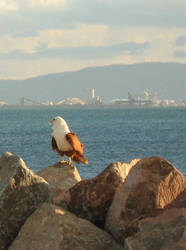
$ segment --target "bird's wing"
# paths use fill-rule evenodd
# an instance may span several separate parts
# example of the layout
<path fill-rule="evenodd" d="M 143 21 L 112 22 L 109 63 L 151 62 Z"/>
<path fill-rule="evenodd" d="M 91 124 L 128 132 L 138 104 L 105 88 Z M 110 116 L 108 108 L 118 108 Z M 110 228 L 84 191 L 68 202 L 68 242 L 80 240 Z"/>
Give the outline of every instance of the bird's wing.
<path fill-rule="evenodd" d="M 57 149 L 57 144 L 55 139 L 53 135 L 52 137 L 52 143 L 51 141 L 52 146 L 52 149 L 55 150 Z"/>
<path fill-rule="evenodd" d="M 75 133 L 68 133 L 67 135 L 66 133 L 66 138 L 69 143 L 70 143 L 74 150 L 80 153 L 81 154 L 83 154 L 83 150 L 84 146 L 79 139 Z"/>

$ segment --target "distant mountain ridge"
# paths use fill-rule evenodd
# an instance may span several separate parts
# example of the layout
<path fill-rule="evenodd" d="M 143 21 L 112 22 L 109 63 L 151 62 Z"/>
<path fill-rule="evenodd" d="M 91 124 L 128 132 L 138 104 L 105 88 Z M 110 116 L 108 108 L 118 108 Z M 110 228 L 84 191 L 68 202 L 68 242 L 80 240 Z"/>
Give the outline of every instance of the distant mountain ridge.
<path fill-rule="evenodd" d="M 87 89 L 95 88 L 96 94 L 106 101 L 117 98 L 127 98 L 127 93 L 130 92 L 135 95 L 143 93 L 147 89 L 152 92 L 157 92 L 161 100 L 162 99 L 186 100 L 186 65 L 178 63 L 140 63 L 129 65 L 124 64 L 94 67 L 85 68 L 78 71 L 50 74 L 22 80 L 0 80 L 0 100 L 13 104 L 19 103 L 20 98 L 23 96 L 35 100 L 57 102 L 64 98 L 71 97 L 78 97 L 85 101 Z"/>

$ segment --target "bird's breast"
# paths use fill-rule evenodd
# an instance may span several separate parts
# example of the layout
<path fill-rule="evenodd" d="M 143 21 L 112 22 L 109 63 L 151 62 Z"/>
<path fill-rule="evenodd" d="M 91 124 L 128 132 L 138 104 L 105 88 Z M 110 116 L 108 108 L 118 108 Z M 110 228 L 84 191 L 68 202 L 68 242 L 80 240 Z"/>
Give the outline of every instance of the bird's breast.
<path fill-rule="evenodd" d="M 53 135 L 56 141 L 58 149 L 62 151 L 69 151 L 73 150 L 72 146 L 70 144 L 66 139 L 66 135 L 65 134 L 61 134 L 57 133 L 56 134 L 54 133 Z"/>

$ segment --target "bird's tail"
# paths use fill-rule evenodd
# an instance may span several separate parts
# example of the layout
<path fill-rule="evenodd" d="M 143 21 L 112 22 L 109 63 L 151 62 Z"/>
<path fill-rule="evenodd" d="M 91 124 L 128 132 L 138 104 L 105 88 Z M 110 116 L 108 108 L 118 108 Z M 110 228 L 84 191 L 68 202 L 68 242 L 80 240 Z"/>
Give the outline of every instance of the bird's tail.
<path fill-rule="evenodd" d="M 88 164 L 88 160 L 83 156 L 85 155 L 76 154 L 72 156 L 72 160 L 73 160 L 78 163 L 82 163 L 86 165 Z"/>

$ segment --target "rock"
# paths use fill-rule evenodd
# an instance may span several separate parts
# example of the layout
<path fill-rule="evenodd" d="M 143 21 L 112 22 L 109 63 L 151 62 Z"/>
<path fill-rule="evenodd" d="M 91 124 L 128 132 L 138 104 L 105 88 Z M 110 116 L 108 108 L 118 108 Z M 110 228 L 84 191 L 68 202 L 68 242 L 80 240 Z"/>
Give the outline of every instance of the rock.
<path fill-rule="evenodd" d="M 96 225 L 100 227 L 104 227 L 105 216 L 109 207 L 111 203 L 115 192 L 124 181 L 130 170 L 140 159 L 136 159 L 128 163 L 121 163 L 119 162 L 110 164 L 103 172 L 96 177 L 88 180 L 84 180 L 78 183 L 67 191 L 64 195 L 60 205 L 70 211 L 81 217 L 89 220 Z"/>
<path fill-rule="evenodd" d="M 166 207 L 167 209 L 174 208 L 186 208 L 186 188 L 175 200 Z"/>
<path fill-rule="evenodd" d="M 115 242 L 109 234 L 103 231 L 92 224 L 88 221 L 77 217 L 73 214 L 52 204 L 45 203 L 32 214 L 21 229 L 17 237 L 9 249 L 10 250 L 31 250 L 35 249 L 40 250 L 81 250 L 85 249 L 94 250 L 101 250 L 105 249 L 110 250 L 118 250 L 123 248 Z"/>
<path fill-rule="evenodd" d="M 81 181 L 81 178 L 75 166 L 66 164 L 66 165 L 61 163 L 57 163 L 53 165 L 45 168 L 37 172 L 37 174 L 45 179 L 49 184 L 50 194 L 51 200 L 54 204 L 58 204 L 64 192 L 80 181 Z"/>
<path fill-rule="evenodd" d="M 27 218 L 30 216 L 39 205 L 49 199 L 49 194 L 48 185 L 46 181 L 42 178 L 36 175 L 31 171 L 27 167 L 24 161 L 19 157 L 10 153 L 5 153 L 0 159 L 0 250 L 6 250 L 10 244 L 14 239 Z"/>
<path fill-rule="evenodd" d="M 130 249 L 141 250 L 141 249 L 148 250 L 156 249 L 159 250 L 175 250 L 177 249 L 182 250 L 186 249 L 186 209 L 171 209 L 167 210 L 160 215 L 156 217 L 152 218 L 147 218 L 140 221 L 138 226 L 139 228 L 139 233 L 135 234 L 134 237 L 130 237 L 125 240 L 125 250 L 132 250 Z"/>
<path fill-rule="evenodd" d="M 110 232 L 116 239 L 123 243 L 125 238 L 133 235 L 139 230 L 138 227 L 139 221 L 144 218 L 156 216 L 162 212 L 165 208 L 167 206 L 171 203 L 184 191 L 186 186 L 186 182 L 185 178 L 171 163 L 160 157 L 149 157 L 151 158 L 146 158 L 138 162 L 131 170 L 124 183 L 121 187 L 116 193 L 107 215 L 105 226 L 106 231 Z"/>

